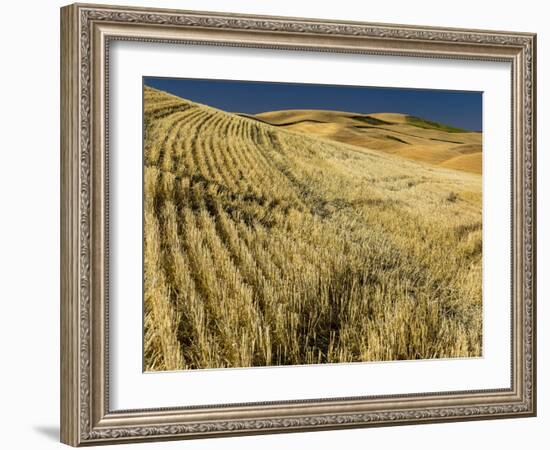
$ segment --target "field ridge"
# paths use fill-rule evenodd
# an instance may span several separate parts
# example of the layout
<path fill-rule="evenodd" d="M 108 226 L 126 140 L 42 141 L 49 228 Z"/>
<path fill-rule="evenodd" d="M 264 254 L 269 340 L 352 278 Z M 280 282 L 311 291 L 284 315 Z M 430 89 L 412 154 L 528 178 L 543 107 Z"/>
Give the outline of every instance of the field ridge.
<path fill-rule="evenodd" d="M 255 114 L 239 114 L 245 117 L 286 130 L 292 130 L 338 142 L 397 155 L 405 158 L 438 166 L 479 174 L 482 170 L 482 133 L 470 131 L 409 115 L 396 113 L 382 113 L 362 114 L 329 110 L 296 110 L 271 111 Z M 459 158 L 464 147 L 469 147 L 469 152 L 477 154 L 468 158 Z"/>

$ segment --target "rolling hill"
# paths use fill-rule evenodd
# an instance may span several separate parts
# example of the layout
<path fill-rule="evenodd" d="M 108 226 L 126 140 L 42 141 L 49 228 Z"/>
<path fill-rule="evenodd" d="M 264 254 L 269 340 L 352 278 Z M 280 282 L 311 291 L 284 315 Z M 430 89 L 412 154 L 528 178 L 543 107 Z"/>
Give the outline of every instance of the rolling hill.
<path fill-rule="evenodd" d="M 475 174 L 422 163 L 398 156 L 400 152 L 373 150 L 346 139 L 350 122 L 385 121 L 364 134 L 374 142 L 384 133 L 418 146 L 431 137 L 459 136 L 462 145 L 477 145 L 474 135 L 418 127 L 407 123 L 407 118 L 382 115 L 359 119 L 332 113 L 326 136 L 312 120 L 311 112 L 268 115 L 260 120 L 218 110 L 145 87 L 144 94 L 144 359 L 146 371 L 481 356 L 482 325 L 481 270 L 482 227 L 481 222 L 481 177 Z M 304 132 L 309 125 L 317 128 L 315 133 Z M 315 112 L 316 121 L 323 119 L 323 112 Z M 306 120 L 299 128 L 297 118 Z"/>
<path fill-rule="evenodd" d="M 244 116 L 281 128 L 297 131 L 352 145 L 378 150 L 410 159 L 459 170 L 481 174 L 482 166 L 482 134 L 478 132 L 471 132 L 402 114 L 392 113 L 362 114 L 325 110 L 282 110 Z"/>

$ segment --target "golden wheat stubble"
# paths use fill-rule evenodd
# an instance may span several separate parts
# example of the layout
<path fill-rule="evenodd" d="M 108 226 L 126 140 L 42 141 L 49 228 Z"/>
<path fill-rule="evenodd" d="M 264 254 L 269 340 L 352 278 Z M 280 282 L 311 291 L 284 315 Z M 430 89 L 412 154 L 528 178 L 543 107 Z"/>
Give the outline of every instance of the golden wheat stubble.
<path fill-rule="evenodd" d="M 463 171 L 449 170 L 353 145 L 243 117 L 179 98 L 145 87 L 144 250 L 145 347 L 144 356 L 146 370 L 166 370 L 480 356 L 481 352 L 481 176 Z"/>

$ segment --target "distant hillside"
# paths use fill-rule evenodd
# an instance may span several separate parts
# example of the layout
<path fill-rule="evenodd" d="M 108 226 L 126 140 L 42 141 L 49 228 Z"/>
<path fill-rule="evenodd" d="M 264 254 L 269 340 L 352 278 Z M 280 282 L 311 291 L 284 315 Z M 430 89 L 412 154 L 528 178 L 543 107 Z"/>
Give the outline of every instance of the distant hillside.
<path fill-rule="evenodd" d="M 147 87 L 144 94 L 144 363 L 147 371 L 305 364 L 481 356 L 482 328 L 482 257 L 481 176 L 434 166 L 302 132 L 302 127 L 315 126 L 314 118 L 327 127 L 323 111 L 266 115 L 273 123 L 304 120 L 301 127 L 269 124 L 188 101 Z M 390 145 L 406 139 L 411 147 L 432 137 L 451 136 L 446 132 L 419 128 L 409 124 L 388 125 L 389 116 L 356 117 L 329 112 L 333 135 L 352 136 L 351 124 L 377 127 L 357 136 Z"/>
<path fill-rule="evenodd" d="M 361 114 L 326 110 L 282 110 L 244 116 L 275 126 L 314 135 L 344 143 L 385 152 L 443 167 L 482 174 L 482 133 L 472 132 L 412 116 L 394 113 Z"/>

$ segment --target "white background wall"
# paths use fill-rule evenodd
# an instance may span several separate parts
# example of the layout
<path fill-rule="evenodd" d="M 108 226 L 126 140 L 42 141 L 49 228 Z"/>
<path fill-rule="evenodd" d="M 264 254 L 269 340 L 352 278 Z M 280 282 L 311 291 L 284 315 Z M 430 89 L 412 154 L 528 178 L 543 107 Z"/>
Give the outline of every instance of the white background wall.
<path fill-rule="evenodd" d="M 1 46 L 3 55 L 0 76 L 0 279 L 2 308 L 0 314 L 0 413 L 1 417 L 0 446 L 7 449 L 58 449 L 59 386 L 59 59 L 59 1 L 27 1 L 2 4 Z M 548 259 L 542 256 L 550 250 L 548 235 L 550 213 L 543 200 L 550 187 L 550 177 L 544 176 L 550 161 L 546 148 L 549 144 L 545 126 L 550 118 L 550 99 L 546 82 L 550 77 L 550 31 L 544 31 L 550 17 L 542 1 L 526 0 L 521 2 L 465 0 L 458 2 L 397 0 L 372 2 L 341 0 L 330 2 L 295 0 L 262 1 L 254 0 L 216 0 L 146 1 L 132 0 L 131 5 L 369 21 L 379 22 L 530 31 L 538 33 L 538 124 L 538 162 L 539 184 L 538 196 L 539 348 L 539 416 L 535 418 L 278 435 L 150 444 L 141 444 L 139 449 L 197 449 L 316 448 L 387 448 L 458 449 L 471 448 L 532 449 L 547 448 L 550 425 L 548 374 L 550 336 L 544 322 L 550 320 L 549 308 L 545 301 L 548 295 Z"/>

